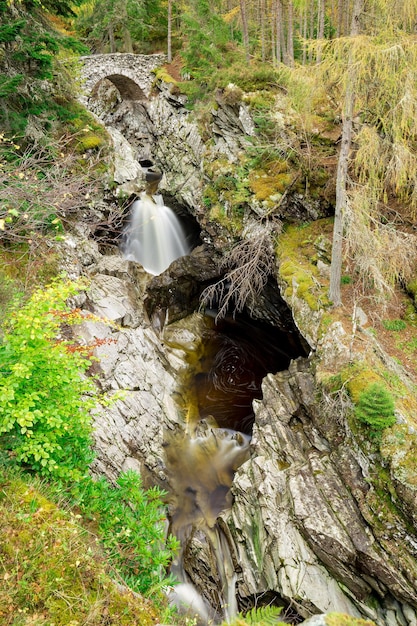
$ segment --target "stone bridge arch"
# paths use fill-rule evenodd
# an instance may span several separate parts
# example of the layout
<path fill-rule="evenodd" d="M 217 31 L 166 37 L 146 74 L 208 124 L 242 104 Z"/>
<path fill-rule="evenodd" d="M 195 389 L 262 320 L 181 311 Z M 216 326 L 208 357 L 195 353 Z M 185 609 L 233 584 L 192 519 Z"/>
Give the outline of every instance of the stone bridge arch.
<path fill-rule="evenodd" d="M 154 79 L 153 71 L 167 60 L 165 54 L 144 55 L 124 53 L 115 53 L 113 54 L 102 54 L 80 57 L 81 65 L 81 74 L 84 84 L 84 100 L 88 98 L 98 87 L 101 81 L 105 79 L 109 80 L 116 86 L 123 100 L 142 100 L 148 98 Z"/>

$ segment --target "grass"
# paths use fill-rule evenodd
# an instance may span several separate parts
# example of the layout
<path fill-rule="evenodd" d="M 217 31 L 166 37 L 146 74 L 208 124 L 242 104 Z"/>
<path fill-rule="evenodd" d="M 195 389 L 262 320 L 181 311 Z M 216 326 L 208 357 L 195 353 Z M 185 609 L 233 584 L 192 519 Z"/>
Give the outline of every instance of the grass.
<path fill-rule="evenodd" d="M 109 568 L 99 547 L 97 536 L 80 524 L 81 516 L 74 511 L 59 508 L 53 501 L 47 484 L 3 466 L 0 470 L 0 515 L 2 522 L 2 540 L 0 544 L 0 623 L 4 626 L 80 626 L 95 625 L 102 622 L 109 626 L 149 626 L 159 620 L 158 611 L 148 600 L 120 585 L 116 573 Z"/>
<path fill-rule="evenodd" d="M 395 319 L 391 320 L 383 320 L 382 324 L 383 324 L 384 328 L 390 331 L 399 331 L 404 330 L 407 326 L 406 322 L 404 320 L 400 319 Z"/>

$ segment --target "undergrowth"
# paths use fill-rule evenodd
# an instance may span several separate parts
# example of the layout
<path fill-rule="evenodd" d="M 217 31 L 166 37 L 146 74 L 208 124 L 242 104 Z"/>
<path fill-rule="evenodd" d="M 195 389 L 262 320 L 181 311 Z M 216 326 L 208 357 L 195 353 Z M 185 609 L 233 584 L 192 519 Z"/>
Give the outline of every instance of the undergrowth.
<path fill-rule="evenodd" d="M 157 621 L 160 613 L 149 601 L 129 590 L 115 568 L 110 566 L 96 535 L 82 525 L 82 516 L 70 510 L 66 510 L 55 505 L 51 498 L 51 488 L 45 483 L 17 472 L 15 467 L 0 467 L 0 514 L 2 522 L 2 540 L 0 544 L 1 583 L 0 588 L 0 621 L 3 626 L 21 626 L 30 624 L 34 626 L 70 626 L 105 624 L 109 626 L 149 626 Z"/>
<path fill-rule="evenodd" d="M 70 319 L 70 311 L 66 303 L 67 298 L 79 291 L 80 284 L 58 282 L 44 290 L 39 290 L 20 308 L 9 317 L 4 327 L 4 334 L 0 348 L 0 443 L 3 448 L 11 451 L 19 464 L 23 464 L 40 473 L 60 479 L 76 480 L 85 474 L 92 459 L 90 411 L 96 404 L 97 395 L 93 379 L 81 375 L 91 364 L 85 351 L 59 336 L 62 324 Z"/>
<path fill-rule="evenodd" d="M 116 486 L 103 479 L 95 481 L 88 472 L 93 457 L 92 446 L 91 410 L 100 399 L 94 379 L 85 374 L 91 364 L 95 345 L 81 345 L 72 337 L 71 326 L 84 320 L 78 310 L 69 308 L 67 300 L 86 286 L 81 282 L 75 283 L 61 280 L 35 292 L 23 305 L 8 313 L 0 345 L 0 459 L 11 474 L 19 466 L 32 476 L 42 477 L 49 482 L 49 491 L 53 498 L 66 502 L 67 506 L 76 507 L 82 520 L 95 530 L 103 554 L 124 586 L 136 592 L 158 595 L 163 585 L 172 583 L 165 571 L 179 544 L 173 537 L 166 539 L 164 493 L 158 488 L 143 490 L 140 476 L 135 472 L 121 473 Z M 19 531 L 12 530 L 10 540 L 2 546 L 1 559 L 7 564 L 9 559 L 16 561 L 16 547 L 12 542 L 23 543 L 26 556 L 19 557 L 19 563 L 25 563 L 22 572 L 15 569 L 13 576 L 24 578 L 15 593 L 9 590 L 9 607 L 18 602 L 17 613 L 52 611 L 63 615 L 54 624 L 69 624 L 70 615 L 76 614 L 72 601 L 83 588 L 83 579 L 79 592 L 74 588 L 71 596 L 66 597 L 74 583 L 66 581 L 72 572 L 85 565 L 84 575 L 88 575 L 92 559 L 80 549 L 80 557 L 57 566 L 47 563 L 38 572 L 39 542 L 43 541 L 50 550 L 54 526 L 47 532 L 36 526 L 37 521 L 48 524 L 44 517 L 46 513 L 50 522 L 55 519 L 56 506 L 37 497 L 29 503 L 29 512 L 18 515 L 14 523 L 12 511 L 8 512 L 11 526 L 18 523 Z M 20 492 L 23 512 L 27 494 L 24 487 L 12 482 L 11 492 L 2 505 L 15 501 L 14 489 Z M 75 601 L 78 608 L 87 602 L 90 611 L 90 601 L 84 598 Z M 19 530 L 22 519 L 26 522 L 27 536 Z M 61 557 L 67 559 L 73 550 L 70 546 Z M 73 607 L 64 611 L 62 604 Z M 27 623 L 10 620 L 10 624 Z M 64 541 L 58 541 L 60 551 Z M 7 575 L 11 565 L 5 565 Z M 95 623 L 92 619 L 80 623 Z M 131 623 L 126 621 L 108 623 Z M 57 520 L 62 519 L 57 511 Z"/>

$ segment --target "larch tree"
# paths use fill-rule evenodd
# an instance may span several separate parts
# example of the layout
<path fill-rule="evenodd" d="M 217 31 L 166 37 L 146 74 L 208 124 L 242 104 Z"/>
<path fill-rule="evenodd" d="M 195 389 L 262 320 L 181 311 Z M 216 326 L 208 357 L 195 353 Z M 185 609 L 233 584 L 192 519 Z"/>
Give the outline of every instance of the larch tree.
<path fill-rule="evenodd" d="M 347 180 L 351 145 L 354 102 L 354 78 L 355 68 L 351 52 L 349 50 L 349 59 L 346 74 L 346 86 L 342 122 L 342 137 L 337 169 L 336 186 L 336 202 L 333 235 L 329 297 L 335 306 L 339 306 L 341 302 L 341 282 L 342 260 L 344 213 L 348 202 L 347 189 Z M 364 0 L 355 0 L 355 6 L 352 20 L 351 33 L 353 37 L 359 35 L 359 22 L 363 7 Z"/>
<path fill-rule="evenodd" d="M 335 220 L 329 296 L 335 306 L 341 304 L 340 282 L 342 262 L 342 245 L 345 238 L 348 255 L 354 261 L 356 271 L 363 283 L 373 288 L 376 295 L 381 297 L 390 292 L 399 279 L 408 280 L 416 260 L 416 237 L 395 227 L 390 204 L 401 203 L 402 211 L 408 210 L 409 219 L 415 223 L 417 211 L 417 155 L 415 149 L 415 138 L 417 134 L 417 43 L 414 33 L 417 11 L 417 0 L 406 0 L 394 6 L 389 0 L 374 0 L 367 3 L 367 11 L 363 10 L 365 0 L 355 0 L 352 12 L 351 37 L 338 39 L 328 42 L 324 70 L 328 72 L 334 70 L 333 81 L 337 75 L 344 83 L 344 96 L 342 138 L 337 171 Z M 358 33 L 363 18 L 363 34 Z M 356 131 L 352 150 L 352 131 Z"/>

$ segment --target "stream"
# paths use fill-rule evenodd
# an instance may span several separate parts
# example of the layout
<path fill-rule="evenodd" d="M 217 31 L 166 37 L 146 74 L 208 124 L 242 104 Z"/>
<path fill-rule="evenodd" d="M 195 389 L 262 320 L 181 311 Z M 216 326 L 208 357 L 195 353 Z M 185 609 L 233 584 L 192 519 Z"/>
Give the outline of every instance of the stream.
<path fill-rule="evenodd" d="M 167 433 L 165 442 L 166 464 L 172 489 L 169 496 L 170 530 L 181 542 L 181 551 L 170 570 L 181 583 L 174 591 L 175 601 L 181 605 L 187 604 L 200 615 L 200 623 L 217 623 L 223 619 L 230 620 L 238 611 L 235 592 L 236 578 L 235 566 L 228 540 L 218 519 L 219 515 L 230 508 L 232 503 L 231 487 L 236 469 L 249 458 L 252 428 L 254 421 L 253 400 L 262 398 L 261 381 L 267 373 L 286 369 L 291 359 L 305 354 L 303 346 L 287 333 L 267 324 L 256 322 L 243 314 L 215 322 L 213 317 L 205 316 L 205 331 L 202 338 L 202 353 L 197 362 L 192 363 L 184 392 L 187 402 L 183 408 L 186 419 L 184 431 L 180 433 Z M 215 598 L 208 598 L 197 592 L 194 568 L 187 566 L 196 536 L 203 537 L 214 568 L 217 572 L 220 584 Z"/>
<path fill-rule="evenodd" d="M 346 355 L 342 324 L 332 324 L 318 341 L 319 312 L 311 309 L 294 291 L 290 309 L 272 277 L 261 295 L 253 315 L 231 316 L 215 323 L 216 310 L 196 315 L 201 292 L 220 278 L 216 260 L 235 240 L 212 214 L 202 195 L 205 183 L 204 162 L 227 168 L 247 145 L 237 109 L 219 102 L 208 123 L 209 136 L 204 138 L 171 86 L 163 85 L 146 101 L 127 101 L 103 87 L 103 101 L 88 104 L 112 132 L 120 163 L 115 163 L 114 181 L 119 185 L 113 194 L 124 202 L 111 201 L 117 224 L 113 224 L 111 210 L 96 231 L 97 253 L 91 241 L 80 240 L 83 268 L 94 262 L 94 276 L 86 304 L 87 310 L 121 324 L 120 333 L 99 324 L 85 324 L 86 341 L 97 341 L 98 367 L 105 392 L 124 391 L 124 398 L 100 412 L 95 419 L 95 438 L 98 454 L 93 470 L 114 479 L 128 468 L 140 472 L 147 486 L 158 484 L 166 490 L 170 531 L 180 539 L 181 550 L 171 569 L 179 582 L 170 596 L 176 604 L 190 606 L 190 623 L 198 613 L 200 624 L 218 624 L 239 612 L 266 605 L 284 606 L 293 623 L 318 613 L 337 612 L 373 620 L 381 626 L 416 626 L 415 488 L 402 475 L 388 476 L 386 467 L 379 483 L 372 483 L 381 470 L 376 460 L 364 454 L 350 429 L 348 399 L 328 392 L 319 382 L 335 372 Z M 154 258 L 169 247 L 160 241 L 161 227 L 144 236 L 138 233 L 135 224 L 156 224 L 161 214 L 172 217 L 170 205 L 183 223 L 194 223 L 192 235 L 185 233 L 187 247 L 179 252 L 181 259 L 166 269 L 173 257 L 159 264 Z M 163 198 L 156 200 L 157 188 L 144 188 L 145 172 L 155 165 L 164 172 L 160 187 Z M 311 210 L 296 199 L 290 218 L 303 221 Z M 244 227 L 263 222 L 254 206 Z M 138 215 L 128 223 L 127 209 L 134 196 Z M 301 336 L 293 320 L 292 309 L 312 351 Z M 78 272 L 81 254 L 78 250 L 73 264 Z M 184 341 L 170 344 L 177 330 Z M 122 225 L 132 229 L 121 241 Z M 222 218 L 232 217 L 226 206 Z M 148 212 L 143 220 L 143 200 Z"/>

